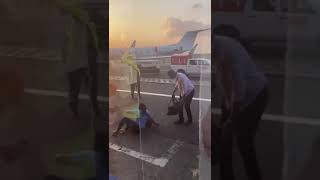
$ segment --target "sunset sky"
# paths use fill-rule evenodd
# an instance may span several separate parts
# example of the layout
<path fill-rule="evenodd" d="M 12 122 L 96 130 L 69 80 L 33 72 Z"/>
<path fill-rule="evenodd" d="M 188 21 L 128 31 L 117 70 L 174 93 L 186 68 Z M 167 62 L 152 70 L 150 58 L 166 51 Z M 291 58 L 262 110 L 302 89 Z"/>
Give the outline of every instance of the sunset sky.
<path fill-rule="evenodd" d="M 137 47 L 153 46 L 158 45 L 162 45 L 174 43 L 179 40 L 185 31 L 194 30 L 210 27 L 211 21 L 210 0 L 135 0 L 109 0 L 109 42 L 110 48 L 119 47 L 128 47 L 133 40 L 137 40 Z M 198 49 L 201 51 L 209 51 L 210 47 L 210 31 L 200 33 L 197 40 L 199 44 Z"/>

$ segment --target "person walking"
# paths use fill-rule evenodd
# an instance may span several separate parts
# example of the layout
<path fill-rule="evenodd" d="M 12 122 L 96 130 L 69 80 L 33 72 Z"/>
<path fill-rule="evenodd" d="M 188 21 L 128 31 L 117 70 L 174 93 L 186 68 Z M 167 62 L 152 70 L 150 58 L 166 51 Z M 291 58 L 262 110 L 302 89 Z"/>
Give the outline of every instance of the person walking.
<path fill-rule="evenodd" d="M 268 86 L 267 81 L 263 73 L 258 70 L 244 47 L 237 41 L 229 37 L 214 35 L 213 40 L 213 55 L 217 69 L 217 82 L 222 91 L 223 96 L 222 105 L 221 133 L 220 166 L 222 180 L 230 180 L 234 179 L 232 164 L 232 150 L 233 138 L 236 137 L 237 145 L 243 159 L 246 173 L 250 180 L 261 180 L 261 174 L 259 164 L 256 155 L 256 151 L 254 145 L 254 138 L 256 134 L 261 117 L 266 108 L 268 97 Z"/>
<path fill-rule="evenodd" d="M 179 118 L 176 122 L 175 120 L 175 124 L 182 124 L 184 123 L 183 108 L 184 106 L 187 113 L 188 120 L 186 124 L 187 126 L 192 124 L 192 115 L 190 107 L 192 100 L 194 96 L 194 92 L 195 92 L 193 83 L 192 82 L 186 75 L 183 71 L 179 71 L 178 69 L 178 72 L 176 74 L 176 83 L 175 88 L 172 95 L 172 98 L 175 98 L 175 93 L 179 88 L 180 94 L 180 99 L 179 114 Z"/>

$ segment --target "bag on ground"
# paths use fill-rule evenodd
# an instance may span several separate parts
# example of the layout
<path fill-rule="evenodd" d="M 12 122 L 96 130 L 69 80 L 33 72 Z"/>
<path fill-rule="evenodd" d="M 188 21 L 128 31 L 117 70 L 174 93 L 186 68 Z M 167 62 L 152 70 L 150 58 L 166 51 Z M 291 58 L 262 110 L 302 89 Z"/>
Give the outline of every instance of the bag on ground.
<path fill-rule="evenodd" d="M 168 111 L 167 115 L 177 115 L 179 113 L 179 109 L 180 103 L 176 98 L 172 98 L 169 103 Z"/>

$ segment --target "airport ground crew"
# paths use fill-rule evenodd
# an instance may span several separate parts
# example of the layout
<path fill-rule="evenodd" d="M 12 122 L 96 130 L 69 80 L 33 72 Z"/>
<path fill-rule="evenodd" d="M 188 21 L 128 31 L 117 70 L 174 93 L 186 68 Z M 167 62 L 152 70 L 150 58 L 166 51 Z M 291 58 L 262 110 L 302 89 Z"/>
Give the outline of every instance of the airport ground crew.
<path fill-rule="evenodd" d="M 133 67 L 129 66 L 128 65 L 129 71 L 128 70 L 129 76 L 128 74 L 129 81 L 131 92 L 131 96 L 133 100 L 134 98 L 134 92 L 137 87 L 138 96 L 141 98 L 140 89 L 140 76 L 139 72 L 136 71 Z"/>
<path fill-rule="evenodd" d="M 97 96 L 97 72 L 96 61 L 98 57 L 98 54 L 100 51 L 97 38 L 97 34 L 95 26 L 93 22 L 91 22 L 89 17 L 93 14 L 81 9 L 75 5 L 72 5 L 65 7 L 61 4 L 60 11 L 64 18 L 66 26 L 65 31 L 66 32 L 63 41 L 62 52 L 65 71 L 67 74 L 69 86 L 69 105 L 74 119 L 79 119 L 78 104 L 78 98 L 80 91 L 82 85 L 85 80 L 89 86 L 89 91 L 90 101 L 92 106 L 92 110 L 95 116 L 99 116 L 100 112 L 98 105 Z"/>

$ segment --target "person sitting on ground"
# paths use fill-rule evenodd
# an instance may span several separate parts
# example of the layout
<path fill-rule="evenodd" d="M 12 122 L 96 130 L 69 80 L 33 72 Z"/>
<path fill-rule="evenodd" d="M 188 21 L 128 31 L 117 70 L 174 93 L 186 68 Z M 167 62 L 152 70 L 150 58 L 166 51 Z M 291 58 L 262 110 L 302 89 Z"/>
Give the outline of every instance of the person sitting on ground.
<path fill-rule="evenodd" d="M 130 127 L 136 131 L 136 132 L 140 132 L 140 129 L 142 129 L 146 127 L 157 127 L 160 125 L 154 121 L 148 112 L 147 109 L 146 105 L 142 103 L 140 103 L 139 105 L 140 117 L 135 120 L 130 119 L 126 117 L 123 118 L 120 122 L 117 128 L 113 133 L 113 136 L 116 136 L 120 131 L 123 126 L 126 125 L 125 131 L 121 133 L 123 133 L 129 129 Z"/>

